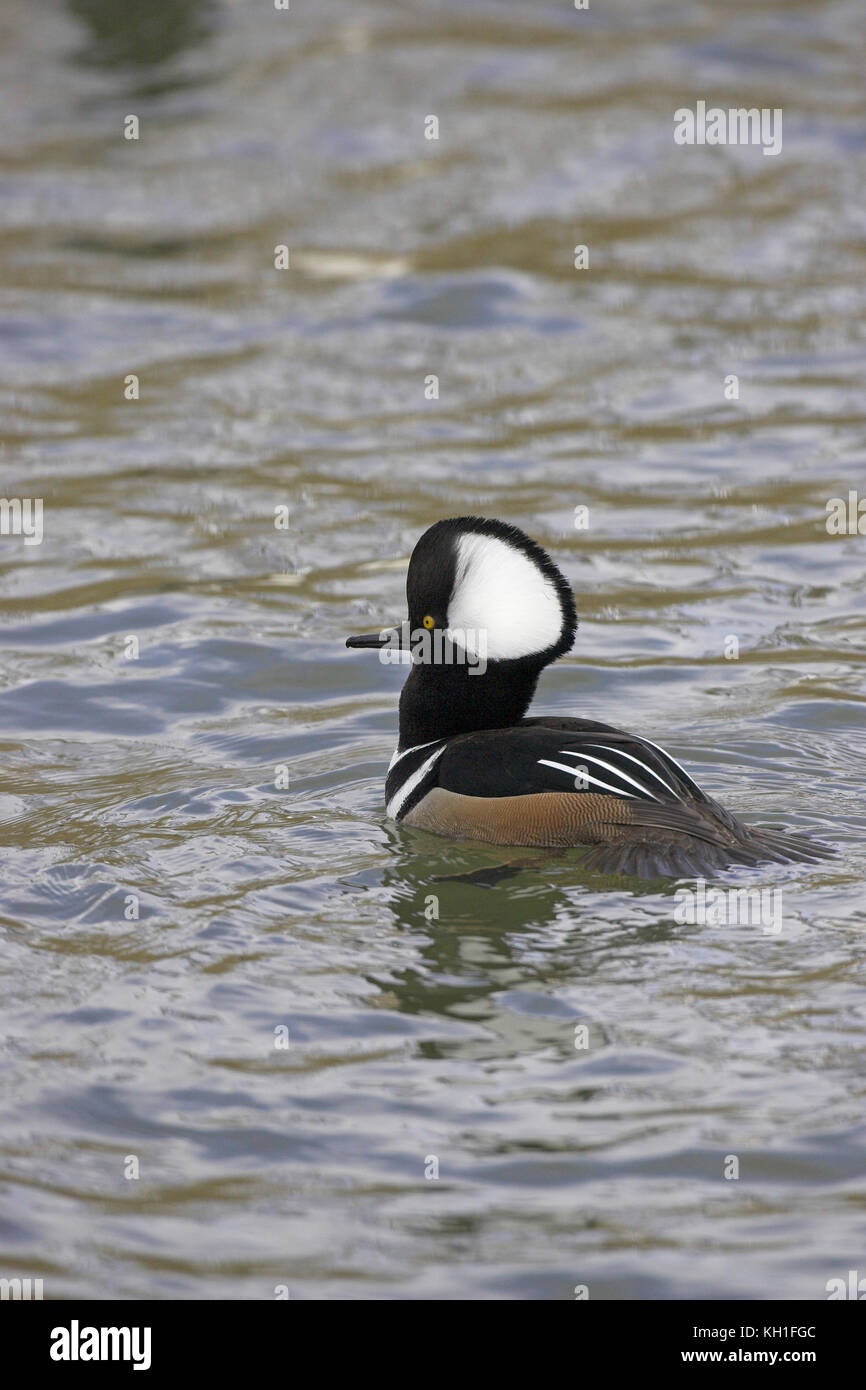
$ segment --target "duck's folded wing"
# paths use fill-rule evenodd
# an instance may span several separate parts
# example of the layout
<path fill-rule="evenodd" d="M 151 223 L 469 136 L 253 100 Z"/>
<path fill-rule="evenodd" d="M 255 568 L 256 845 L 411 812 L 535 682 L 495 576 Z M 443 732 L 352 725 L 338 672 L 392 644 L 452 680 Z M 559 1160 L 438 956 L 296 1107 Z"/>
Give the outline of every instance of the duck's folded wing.
<path fill-rule="evenodd" d="M 596 722 L 563 719 L 547 721 L 528 720 L 516 727 L 469 734 L 451 740 L 438 763 L 438 785 L 454 792 L 484 797 L 524 795 L 547 791 L 606 795 L 655 806 L 690 800 L 709 803 L 709 799 L 676 761 L 649 741 Z"/>

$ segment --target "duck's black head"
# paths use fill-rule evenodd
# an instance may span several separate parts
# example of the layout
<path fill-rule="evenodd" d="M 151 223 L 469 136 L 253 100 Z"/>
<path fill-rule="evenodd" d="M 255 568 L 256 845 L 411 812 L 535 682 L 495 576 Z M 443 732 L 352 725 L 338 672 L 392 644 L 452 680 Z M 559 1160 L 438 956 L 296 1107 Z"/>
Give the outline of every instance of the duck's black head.
<path fill-rule="evenodd" d="M 412 553 L 407 578 L 408 620 L 399 628 L 347 639 L 347 646 L 411 649 L 413 665 L 400 697 L 400 749 L 478 729 L 511 726 L 522 718 L 531 702 L 540 670 L 572 647 L 577 626 L 577 615 L 570 585 L 544 550 L 518 528 L 500 521 L 469 516 L 438 521 L 421 536 Z"/>

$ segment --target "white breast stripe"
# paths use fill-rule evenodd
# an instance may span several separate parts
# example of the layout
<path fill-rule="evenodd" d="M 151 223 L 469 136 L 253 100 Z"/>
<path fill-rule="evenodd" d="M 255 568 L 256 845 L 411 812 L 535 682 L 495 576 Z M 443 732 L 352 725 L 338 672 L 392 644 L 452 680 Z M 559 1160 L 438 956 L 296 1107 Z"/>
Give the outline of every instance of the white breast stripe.
<path fill-rule="evenodd" d="M 563 754 L 594 763 L 636 788 L 640 793 L 656 801 L 660 799 L 647 788 L 620 769 L 607 762 L 581 750 L 568 749 L 559 751 Z"/>
<path fill-rule="evenodd" d="M 389 818 L 396 819 L 402 807 L 412 792 L 424 778 L 437 760 L 445 750 L 446 745 L 444 742 L 421 766 L 402 783 L 386 806 L 386 814 Z M 421 748 L 429 745 L 420 745 Z"/>
<path fill-rule="evenodd" d="M 634 794 L 617 788 L 612 787 L 587 773 L 581 775 L 581 780 L 592 784 L 619 796 L 627 796 L 633 799 L 637 799 Z M 576 768 L 548 760 L 538 760 L 539 764 L 567 773 L 573 782 L 577 779 Z"/>
<path fill-rule="evenodd" d="M 426 743 L 408 748 L 401 751 L 398 745 L 393 754 L 389 764 L 388 771 L 390 772 L 397 762 L 409 753 L 417 751 L 422 748 L 430 746 L 442 740 L 433 740 Z"/>
<path fill-rule="evenodd" d="M 642 763 L 639 759 L 619 748 L 611 748 L 605 745 L 591 744 L 589 746 L 627 759 L 634 763 L 647 773 L 652 776 L 673 795 L 678 796 L 673 788 L 651 768 L 646 764 Z"/>

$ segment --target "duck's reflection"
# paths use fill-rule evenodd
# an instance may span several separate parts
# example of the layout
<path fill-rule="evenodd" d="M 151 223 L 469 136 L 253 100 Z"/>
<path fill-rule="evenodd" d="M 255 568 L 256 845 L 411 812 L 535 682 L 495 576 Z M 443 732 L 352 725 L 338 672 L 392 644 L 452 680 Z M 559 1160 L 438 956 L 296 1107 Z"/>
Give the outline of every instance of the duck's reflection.
<path fill-rule="evenodd" d="M 507 848 L 444 840 L 388 825 L 390 860 L 380 880 L 395 920 L 418 941 L 415 965 L 389 976 L 387 992 L 406 1013 L 438 1015 L 482 1025 L 490 1038 L 491 1056 L 519 1055 L 534 1047 L 547 1047 L 574 1058 L 575 1027 L 588 1026 L 590 1051 L 605 1044 L 605 1025 L 592 1013 L 593 980 L 612 945 L 664 940 L 680 931 L 672 917 L 674 884 L 670 880 L 657 883 L 581 874 L 570 851 Z M 476 1037 L 468 1046 L 473 1055 L 484 1056 L 484 1046 Z"/>
<path fill-rule="evenodd" d="M 66 0 L 68 11 L 85 26 L 85 44 L 75 55 L 77 61 L 97 67 L 129 67 L 150 68 L 166 62 L 185 50 L 206 40 L 212 32 L 219 17 L 220 5 L 212 0 L 112 0 Z"/>

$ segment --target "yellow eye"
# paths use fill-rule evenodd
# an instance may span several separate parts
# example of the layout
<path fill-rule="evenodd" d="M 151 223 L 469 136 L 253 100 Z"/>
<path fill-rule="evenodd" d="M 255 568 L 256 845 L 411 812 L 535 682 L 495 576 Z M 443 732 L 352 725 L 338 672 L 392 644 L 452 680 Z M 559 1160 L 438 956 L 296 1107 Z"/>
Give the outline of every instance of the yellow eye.
<path fill-rule="evenodd" d="M 423 625 L 426 629 L 431 630 L 434 626 L 434 619 L 431 615 L 426 615 L 423 619 Z"/>

